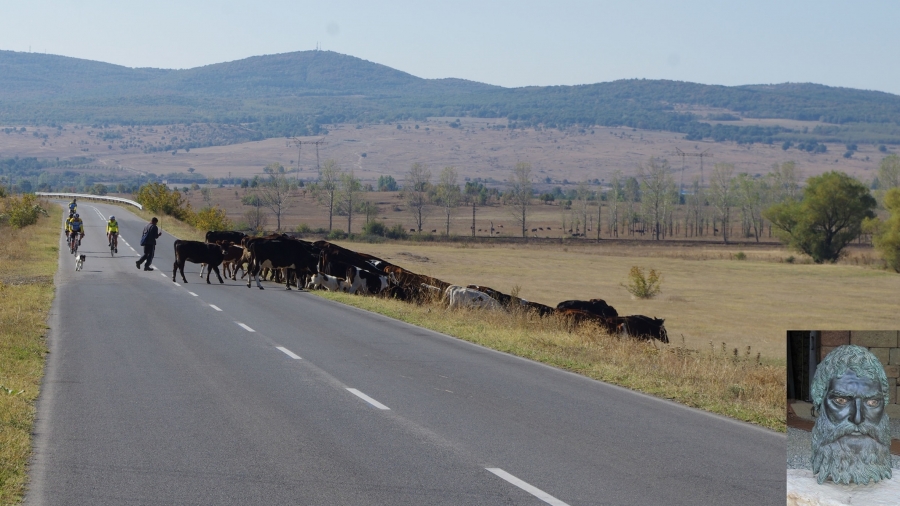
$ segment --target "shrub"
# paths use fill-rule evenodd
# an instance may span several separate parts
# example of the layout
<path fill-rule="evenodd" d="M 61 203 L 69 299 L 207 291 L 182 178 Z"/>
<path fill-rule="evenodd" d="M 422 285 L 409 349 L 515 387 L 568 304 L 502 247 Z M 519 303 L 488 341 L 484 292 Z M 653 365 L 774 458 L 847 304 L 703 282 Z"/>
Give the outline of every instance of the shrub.
<path fill-rule="evenodd" d="M 397 224 L 389 229 L 385 230 L 384 235 L 386 238 L 393 239 L 406 239 L 409 237 L 407 232 L 402 224 Z"/>
<path fill-rule="evenodd" d="M 341 230 L 337 229 L 333 229 L 326 237 L 327 240 L 340 240 L 345 239 L 349 236 L 347 233 Z"/>
<path fill-rule="evenodd" d="M 310 226 L 306 223 L 301 223 L 296 227 L 295 231 L 298 233 L 306 234 L 312 232 L 312 230 Z"/>
<path fill-rule="evenodd" d="M 386 231 L 385 225 L 381 222 L 372 220 L 371 222 L 364 224 L 363 231 L 365 235 L 378 236 L 384 236 Z"/>
<path fill-rule="evenodd" d="M 623 287 L 634 296 L 641 299 L 648 299 L 653 297 L 659 293 L 661 289 L 661 274 L 652 268 L 646 276 L 644 269 L 633 265 L 628 275 L 628 284 L 622 284 Z"/>
<path fill-rule="evenodd" d="M 745 253 L 743 252 L 738 252 L 734 255 L 734 259 L 739 260 L 746 260 L 747 257 Z"/>
<path fill-rule="evenodd" d="M 162 213 L 186 222 L 192 213 L 189 203 L 184 200 L 182 194 L 176 190 L 170 190 L 164 185 L 160 183 L 149 183 L 141 186 L 135 196 L 135 200 L 152 212 Z"/>
<path fill-rule="evenodd" d="M 202 231 L 220 231 L 233 229 L 233 223 L 227 218 L 224 210 L 217 206 L 209 206 L 202 209 L 198 212 L 192 215 L 190 221 L 194 227 Z"/>
<path fill-rule="evenodd" d="M 14 228 L 22 228 L 36 223 L 40 215 L 48 216 L 47 211 L 38 203 L 35 194 L 25 194 L 20 197 L 9 197 L 4 199 L 2 207 L 0 210 L 0 222 L 5 222 Z"/>

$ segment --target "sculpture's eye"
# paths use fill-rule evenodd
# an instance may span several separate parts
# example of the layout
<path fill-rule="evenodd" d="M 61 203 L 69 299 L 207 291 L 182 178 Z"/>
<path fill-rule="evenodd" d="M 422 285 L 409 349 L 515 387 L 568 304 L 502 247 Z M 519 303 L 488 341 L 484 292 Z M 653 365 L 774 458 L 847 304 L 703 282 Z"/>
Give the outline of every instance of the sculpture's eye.
<path fill-rule="evenodd" d="M 849 400 L 845 397 L 834 397 L 833 400 L 837 405 L 843 406 L 847 404 Z"/>
<path fill-rule="evenodd" d="M 866 401 L 866 405 L 870 407 L 877 407 L 881 404 L 881 400 L 879 399 L 870 399 Z"/>

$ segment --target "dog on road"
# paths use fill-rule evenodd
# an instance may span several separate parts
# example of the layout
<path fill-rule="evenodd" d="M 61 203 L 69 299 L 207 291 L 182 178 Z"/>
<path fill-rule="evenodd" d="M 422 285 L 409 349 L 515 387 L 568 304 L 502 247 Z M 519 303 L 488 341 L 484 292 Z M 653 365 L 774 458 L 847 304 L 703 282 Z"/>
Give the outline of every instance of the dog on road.
<path fill-rule="evenodd" d="M 75 272 L 79 271 L 83 268 L 85 260 L 86 260 L 86 256 L 85 254 L 81 254 L 77 256 L 75 266 Z"/>

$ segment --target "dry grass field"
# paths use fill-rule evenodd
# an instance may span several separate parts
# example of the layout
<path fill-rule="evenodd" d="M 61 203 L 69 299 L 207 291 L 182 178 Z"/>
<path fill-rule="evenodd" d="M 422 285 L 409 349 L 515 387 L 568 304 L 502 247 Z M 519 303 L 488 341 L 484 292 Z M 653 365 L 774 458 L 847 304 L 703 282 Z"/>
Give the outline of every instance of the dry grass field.
<path fill-rule="evenodd" d="M 31 437 L 34 418 L 34 403 L 38 395 L 47 351 L 45 337 L 48 312 L 54 295 L 53 276 L 57 266 L 61 213 L 61 207 L 44 205 L 50 213 L 50 218 L 41 218 L 38 224 L 19 230 L 2 227 L 3 239 L 0 243 L 0 504 L 17 504 L 24 489 L 27 478 L 26 465 L 31 452 Z"/>
<path fill-rule="evenodd" d="M 627 175 L 636 174 L 637 166 L 652 157 L 667 158 L 677 171 L 676 182 L 680 182 L 682 161 L 675 153 L 676 148 L 695 154 L 707 150 L 711 156 L 704 163 L 704 180 L 708 181 L 712 165 L 719 162 L 734 163 L 737 173 L 766 174 L 773 164 L 794 161 L 806 177 L 830 170 L 840 170 L 865 180 L 871 180 L 883 155 L 870 145 L 861 145 L 851 160 L 842 158 L 845 147 L 839 144 L 828 144 L 828 153 L 814 155 L 794 149 L 783 151 L 780 145 L 739 145 L 733 142 L 685 141 L 682 134 L 616 128 L 598 127 L 588 130 L 509 130 L 495 128 L 507 125 L 505 120 L 462 118 L 459 129 L 448 126 L 455 118 L 431 118 L 423 122 L 407 121 L 385 125 L 330 125 L 327 136 L 302 139 L 308 141 L 323 139 L 328 143 L 319 147 L 320 160 L 333 159 L 345 170 L 351 170 L 365 182 L 375 182 L 380 175 L 402 176 L 414 162 L 427 163 L 436 174 L 445 166 L 456 166 L 461 178 L 476 178 L 504 182 L 516 162 L 525 161 L 533 164 L 535 180 L 551 179 L 550 185 L 596 179 L 607 182 L 615 170 Z M 95 158 L 94 165 L 105 167 L 113 174 L 128 172 L 164 174 L 194 169 L 208 177 L 253 177 L 269 163 L 278 162 L 290 169 L 298 169 L 300 179 L 314 179 L 316 175 L 316 152 L 313 146 L 304 146 L 299 150 L 286 139 L 280 138 L 223 146 L 145 154 L 140 146 L 169 142 L 174 137 L 184 140 L 189 134 L 187 125 L 175 125 L 148 127 L 112 127 L 104 129 L 67 125 L 61 130 L 48 127 L 27 127 L 24 133 L 0 133 L 0 158 L 16 156 L 45 158 L 87 156 Z M 813 128 L 818 122 L 744 119 L 727 123 L 735 125 L 776 124 Z M 699 157 L 686 158 L 684 177 L 685 184 L 700 176 Z M 121 138 L 104 140 L 103 134 L 114 136 L 121 134 Z"/>

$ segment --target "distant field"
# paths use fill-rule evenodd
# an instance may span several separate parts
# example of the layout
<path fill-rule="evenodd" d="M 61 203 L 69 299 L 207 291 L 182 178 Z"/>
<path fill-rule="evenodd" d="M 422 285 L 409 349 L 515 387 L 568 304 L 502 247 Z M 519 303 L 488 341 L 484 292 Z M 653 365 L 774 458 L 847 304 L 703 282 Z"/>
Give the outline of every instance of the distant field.
<path fill-rule="evenodd" d="M 485 285 L 507 293 L 518 287 L 522 298 L 554 306 L 561 300 L 603 298 L 622 314 L 640 314 L 664 318 L 672 344 L 684 344 L 691 349 L 725 348 L 730 351 L 736 348 L 743 354 L 750 345 L 752 354 L 783 362 L 785 355 L 785 330 L 801 328 L 850 328 L 873 329 L 898 328 L 900 316 L 896 310 L 900 283 L 900 276 L 883 271 L 849 265 L 800 265 L 776 262 L 788 254 L 779 248 L 748 251 L 748 260 L 729 259 L 739 249 L 713 246 L 693 247 L 665 246 L 526 246 L 504 245 L 499 246 L 405 243 L 368 244 L 364 243 L 340 243 L 346 247 L 378 256 L 416 272 L 438 277 L 452 283 Z M 620 284 L 626 281 L 627 272 L 634 265 L 657 269 L 663 273 L 662 294 L 653 300 L 634 300 Z"/>
<path fill-rule="evenodd" d="M 506 124 L 506 120 L 462 118 L 459 129 L 448 126 L 455 118 L 433 118 L 422 122 L 406 121 L 385 125 L 331 125 L 327 136 L 303 138 L 306 142 L 321 139 L 328 143 L 319 147 L 320 160 L 335 159 L 344 170 L 353 170 L 358 178 L 371 183 L 384 174 L 400 179 L 414 162 L 424 162 L 430 166 L 435 177 L 444 166 L 455 166 L 462 178 L 481 178 L 503 183 L 516 163 L 524 160 L 533 164 L 535 181 L 540 185 L 553 186 L 587 180 L 609 181 L 616 169 L 627 175 L 637 174 L 637 166 L 652 157 L 668 158 L 674 170 L 677 184 L 681 181 L 682 159 L 676 155 L 676 148 L 693 154 L 708 150 L 711 157 L 704 160 L 704 181 L 708 181 L 713 164 L 721 162 L 734 163 L 737 173 L 766 174 L 773 164 L 795 160 L 805 177 L 838 169 L 865 180 L 871 180 L 883 155 L 875 146 L 861 144 L 851 160 L 842 157 L 846 147 L 840 144 L 828 144 L 828 153 L 814 155 L 794 149 L 783 151 L 780 145 L 739 145 L 733 142 L 685 141 L 683 135 L 665 132 L 599 127 L 587 130 L 517 130 L 495 129 Z M 316 178 L 316 147 L 305 145 L 299 150 L 288 139 L 280 138 L 223 146 L 144 154 L 142 148 L 191 135 L 185 125 L 98 128 L 66 126 L 61 130 L 48 127 L 28 127 L 25 133 L 0 133 L 0 157 L 31 156 L 42 158 L 94 156 L 95 172 L 112 174 L 185 172 L 192 168 L 208 177 L 254 177 L 269 163 L 277 162 L 294 171 L 299 157 L 300 179 Z M 699 157 L 687 157 L 684 172 L 685 185 L 700 177 Z M 805 123 L 811 129 L 819 123 L 791 121 L 791 127 L 800 128 Z M 733 123 L 762 124 L 757 120 L 747 120 Z"/>

